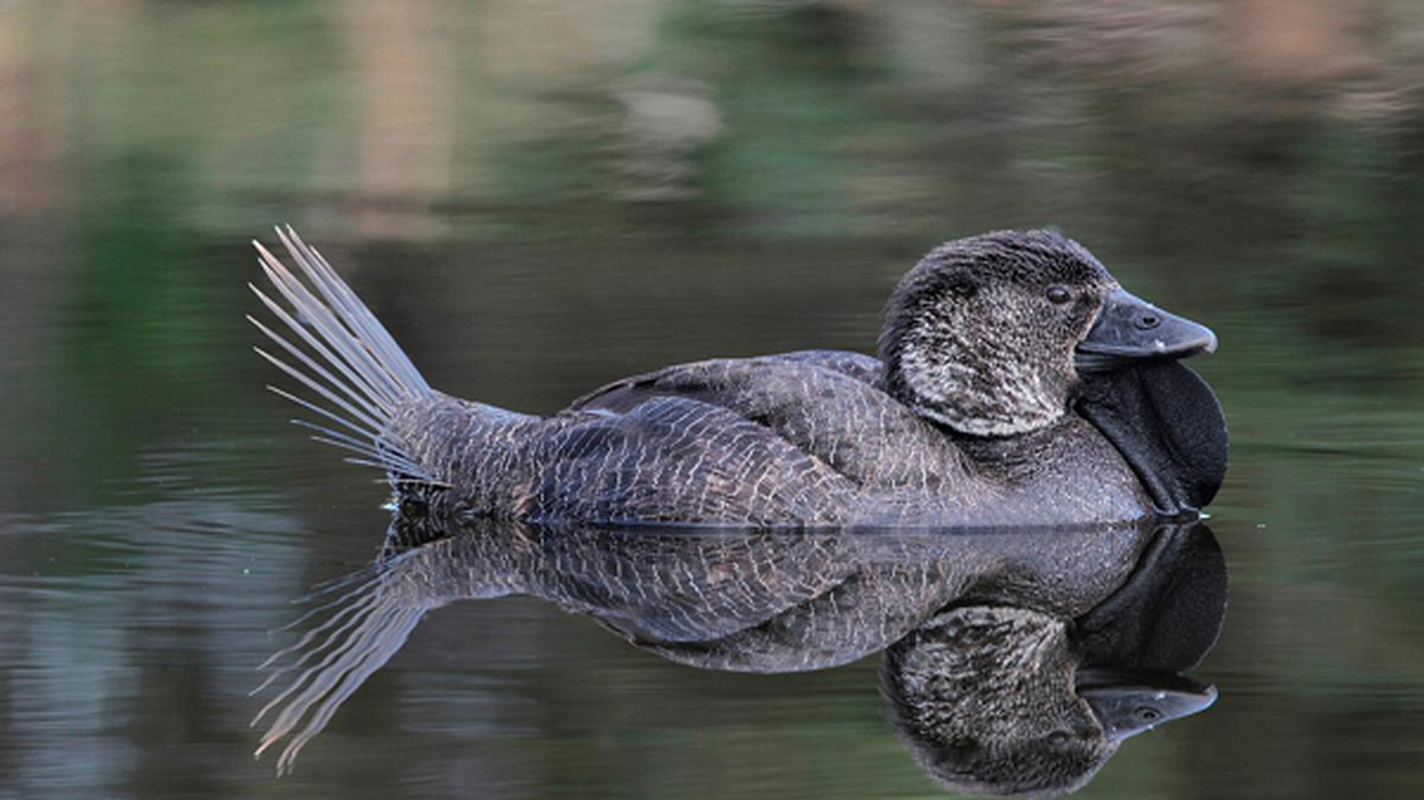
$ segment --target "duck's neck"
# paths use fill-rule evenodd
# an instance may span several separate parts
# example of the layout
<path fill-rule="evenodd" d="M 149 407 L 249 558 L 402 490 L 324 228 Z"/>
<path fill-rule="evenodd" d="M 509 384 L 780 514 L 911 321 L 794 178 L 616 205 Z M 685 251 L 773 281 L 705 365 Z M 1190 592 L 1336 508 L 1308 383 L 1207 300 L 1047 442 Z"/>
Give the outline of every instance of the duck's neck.
<path fill-rule="evenodd" d="M 1044 465 L 1060 457 L 1069 439 L 1083 422 L 1076 415 L 1068 414 L 1051 425 L 1014 436 L 992 437 L 966 435 L 943 425 L 938 426 L 971 461 L 977 472 L 990 474 L 997 478 L 1011 480 L 1025 479 L 1039 472 Z"/>

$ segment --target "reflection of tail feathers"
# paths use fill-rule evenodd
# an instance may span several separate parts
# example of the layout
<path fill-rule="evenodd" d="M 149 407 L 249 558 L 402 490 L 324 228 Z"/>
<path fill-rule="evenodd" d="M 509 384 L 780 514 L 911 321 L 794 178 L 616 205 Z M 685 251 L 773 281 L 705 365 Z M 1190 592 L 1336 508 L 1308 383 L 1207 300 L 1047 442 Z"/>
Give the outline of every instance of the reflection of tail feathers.
<path fill-rule="evenodd" d="M 354 453 L 347 461 L 385 469 L 393 482 L 443 485 L 410 455 L 405 444 L 390 435 L 390 424 L 399 408 L 409 400 L 432 396 L 432 389 L 382 324 L 317 251 L 305 244 L 289 226 L 276 232 L 296 265 L 300 278 L 260 243 L 253 242 L 260 255 L 259 262 L 272 286 L 289 306 L 285 307 L 252 284 L 248 286 L 306 349 L 249 315 L 248 319 L 298 365 L 256 348 L 258 354 L 317 395 L 324 406 L 273 386 L 268 389 L 325 419 L 336 427 L 300 420 L 294 422 L 313 431 L 313 439 Z"/>
<path fill-rule="evenodd" d="M 271 712 L 280 708 L 254 754 L 259 757 L 281 739 L 288 738 L 277 761 L 277 775 L 288 773 L 301 749 L 324 729 L 341 704 L 398 651 L 430 606 L 411 600 L 390 582 L 400 580 L 399 573 L 389 573 L 390 561 L 319 591 L 313 602 L 339 592 L 337 596 L 315 607 L 292 624 L 296 625 L 328 611 L 330 616 L 304 633 L 298 642 L 274 654 L 258 668 L 271 673 L 252 694 L 257 694 L 300 669 L 281 692 L 271 699 L 251 721 L 254 726 Z"/>

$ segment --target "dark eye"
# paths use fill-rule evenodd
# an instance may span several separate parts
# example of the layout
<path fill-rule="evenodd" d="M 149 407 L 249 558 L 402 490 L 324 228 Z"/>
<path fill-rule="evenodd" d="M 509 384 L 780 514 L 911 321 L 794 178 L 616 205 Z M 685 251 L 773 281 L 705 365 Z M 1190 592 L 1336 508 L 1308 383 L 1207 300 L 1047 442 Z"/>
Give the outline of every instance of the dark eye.
<path fill-rule="evenodd" d="M 1065 303 L 1072 299 L 1072 295 L 1067 288 L 1060 286 L 1053 286 L 1048 288 L 1046 295 L 1050 302 L 1060 305 Z"/>
<path fill-rule="evenodd" d="M 953 279 L 948 286 L 950 292 L 959 297 L 965 299 L 973 298 L 977 292 L 977 287 L 970 279 L 961 276 Z"/>
<path fill-rule="evenodd" d="M 1071 737 L 1065 732 L 1057 731 L 1048 735 L 1047 742 L 1053 749 L 1063 749 L 1068 743 Z"/>

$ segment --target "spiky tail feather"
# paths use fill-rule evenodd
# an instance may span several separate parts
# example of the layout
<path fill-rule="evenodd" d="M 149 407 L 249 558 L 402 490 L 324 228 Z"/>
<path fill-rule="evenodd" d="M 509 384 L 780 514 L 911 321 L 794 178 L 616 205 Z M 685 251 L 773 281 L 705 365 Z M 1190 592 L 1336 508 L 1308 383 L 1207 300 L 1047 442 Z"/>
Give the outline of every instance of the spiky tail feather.
<path fill-rule="evenodd" d="M 269 390 L 305 408 L 337 427 L 299 419 L 291 422 L 313 431 L 312 439 L 356 453 L 348 462 L 383 468 L 393 484 L 444 485 L 413 458 L 403 443 L 390 435 L 390 425 L 398 409 L 407 402 L 433 395 L 433 390 L 377 318 L 315 249 L 307 246 L 290 226 L 276 228 L 278 236 L 296 265 L 300 278 L 259 242 L 254 241 L 265 276 L 287 304 L 286 308 L 249 282 L 249 287 L 270 311 L 306 346 L 305 350 L 250 315 L 246 318 L 296 362 L 297 366 L 256 347 L 258 354 L 317 395 L 319 400 L 308 400 L 269 384 Z"/>

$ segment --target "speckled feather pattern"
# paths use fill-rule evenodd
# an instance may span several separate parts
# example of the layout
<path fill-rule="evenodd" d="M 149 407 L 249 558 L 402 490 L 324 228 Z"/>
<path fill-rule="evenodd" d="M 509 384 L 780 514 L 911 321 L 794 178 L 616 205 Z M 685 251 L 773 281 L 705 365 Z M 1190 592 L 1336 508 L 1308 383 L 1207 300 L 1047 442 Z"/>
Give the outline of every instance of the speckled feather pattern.
<path fill-rule="evenodd" d="M 535 417 L 445 395 L 431 389 L 387 333 L 323 258 L 288 229 L 278 232 L 299 269 L 292 273 L 261 246 L 263 268 L 292 311 L 255 292 L 314 355 L 254 320 L 255 324 L 306 370 L 263 355 L 334 405 L 324 407 L 275 389 L 338 426 L 310 425 L 326 440 L 386 467 L 402 504 L 447 516 L 484 516 L 544 522 L 677 523 L 746 526 L 1079 524 L 1131 520 L 1153 510 L 1131 469 L 1099 433 L 1068 409 L 1075 383 L 1071 351 L 1090 326 L 1112 277 L 1079 245 L 1049 232 L 999 233 L 950 243 L 934 250 L 903 279 L 887 310 L 879 360 L 852 352 L 814 351 L 686 364 L 610 384 L 549 417 Z M 1075 302 L 1055 309 L 1042 298 L 1051 283 L 1073 287 Z"/>
<path fill-rule="evenodd" d="M 867 355 L 813 351 L 752 359 L 716 360 L 675 367 L 613 384 L 549 418 L 537 418 L 441 396 L 410 404 L 392 421 L 391 436 L 451 489 L 434 492 L 430 499 L 442 513 L 498 516 L 536 521 L 675 522 L 762 526 L 1027 524 L 1047 519 L 1062 523 L 1104 522 L 1139 517 L 1147 507 L 1135 477 L 1110 445 L 1083 421 L 1073 416 L 1013 447 L 968 441 L 915 414 L 875 385 L 879 364 Z"/>
<path fill-rule="evenodd" d="M 1101 305 L 1100 296 L 1116 284 L 1099 262 L 1077 243 L 1047 231 L 991 233 L 947 243 L 929 252 L 901 281 L 886 307 L 879 352 L 888 366 L 887 390 L 923 415 L 936 419 L 963 433 L 978 436 L 1010 436 L 1042 428 L 1063 417 L 1076 376 L 1071 363 L 1073 343 L 1085 336 Z M 1074 300 L 1064 308 L 1054 308 L 1043 299 L 1050 286 L 1070 288 Z"/>

